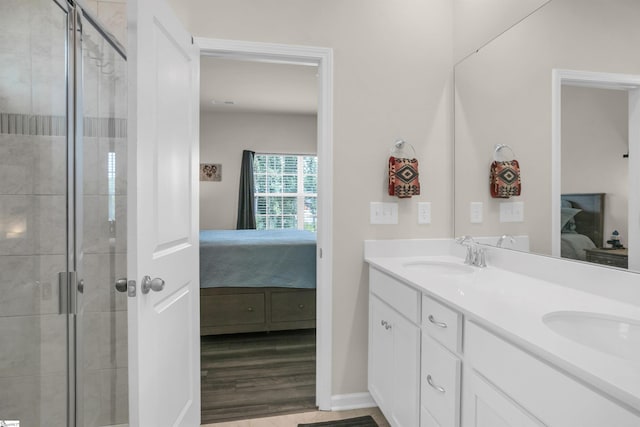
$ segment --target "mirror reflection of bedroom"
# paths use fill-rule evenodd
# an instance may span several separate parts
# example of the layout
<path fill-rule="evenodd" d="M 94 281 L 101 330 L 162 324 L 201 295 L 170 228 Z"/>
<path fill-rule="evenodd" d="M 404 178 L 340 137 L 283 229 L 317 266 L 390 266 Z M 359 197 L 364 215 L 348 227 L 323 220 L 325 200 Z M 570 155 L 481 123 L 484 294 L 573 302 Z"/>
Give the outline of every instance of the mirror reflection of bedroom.
<path fill-rule="evenodd" d="M 628 155 L 629 151 L 628 92 L 624 90 L 562 85 L 562 158 L 561 245 L 561 257 L 568 258 L 628 269 Z"/>
<path fill-rule="evenodd" d="M 200 251 L 202 424 L 315 410 L 316 365 L 316 249 L 317 209 L 317 67 L 311 66 L 239 60 L 221 57 L 201 56 L 200 132 Z"/>

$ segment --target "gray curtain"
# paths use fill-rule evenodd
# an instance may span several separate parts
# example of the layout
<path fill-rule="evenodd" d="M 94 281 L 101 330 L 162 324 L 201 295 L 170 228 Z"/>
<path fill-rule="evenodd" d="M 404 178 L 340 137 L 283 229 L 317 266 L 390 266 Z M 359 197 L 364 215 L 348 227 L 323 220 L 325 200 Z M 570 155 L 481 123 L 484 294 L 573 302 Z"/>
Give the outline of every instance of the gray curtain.
<path fill-rule="evenodd" d="M 236 229 L 256 229 L 255 208 L 254 196 L 255 190 L 253 167 L 254 155 L 254 151 L 244 150 L 242 160 L 239 190 L 237 224 Z"/>

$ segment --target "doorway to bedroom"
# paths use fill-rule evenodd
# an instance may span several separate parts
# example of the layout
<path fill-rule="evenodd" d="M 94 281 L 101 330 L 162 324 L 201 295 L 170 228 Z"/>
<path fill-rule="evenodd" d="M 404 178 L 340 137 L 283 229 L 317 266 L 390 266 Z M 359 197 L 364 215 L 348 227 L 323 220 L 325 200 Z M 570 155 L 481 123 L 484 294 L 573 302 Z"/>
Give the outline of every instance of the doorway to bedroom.
<path fill-rule="evenodd" d="M 201 356 L 202 424 L 220 422 L 316 409 L 316 274 L 318 210 L 317 66 L 231 58 L 224 56 L 201 56 L 200 88 L 200 177 Z"/>

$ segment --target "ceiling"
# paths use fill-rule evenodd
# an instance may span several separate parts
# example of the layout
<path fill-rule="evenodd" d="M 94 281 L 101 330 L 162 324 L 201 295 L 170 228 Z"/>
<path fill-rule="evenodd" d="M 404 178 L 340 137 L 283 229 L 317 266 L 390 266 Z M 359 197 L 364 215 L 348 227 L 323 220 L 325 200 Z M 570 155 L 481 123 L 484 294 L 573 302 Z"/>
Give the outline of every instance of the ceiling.
<path fill-rule="evenodd" d="M 207 56 L 201 56 L 200 95 L 200 110 L 210 112 L 261 112 L 291 114 L 317 114 L 317 67 L 313 66 L 249 61 Z"/>

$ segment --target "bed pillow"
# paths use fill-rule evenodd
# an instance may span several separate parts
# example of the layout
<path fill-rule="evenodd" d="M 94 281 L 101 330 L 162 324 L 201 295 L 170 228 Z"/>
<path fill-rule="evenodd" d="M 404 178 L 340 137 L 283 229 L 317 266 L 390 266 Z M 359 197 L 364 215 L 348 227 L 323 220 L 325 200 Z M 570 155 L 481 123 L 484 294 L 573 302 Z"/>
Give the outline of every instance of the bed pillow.
<path fill-rule="evenodd" d="M 573 206 L 571 201 L 563 199 L 561 199 L 561 207 L 564 208 L 572 208 Z"/>
<path fill-rule="evenodd" d="M 562 207 L 561 210 L 561 233 L 575 233 L 576 224 L 574 219 L 575 215 L 582 211 L 581 209 Z"/>

